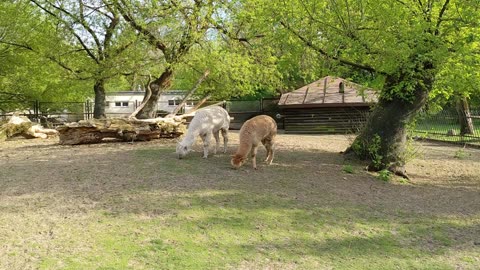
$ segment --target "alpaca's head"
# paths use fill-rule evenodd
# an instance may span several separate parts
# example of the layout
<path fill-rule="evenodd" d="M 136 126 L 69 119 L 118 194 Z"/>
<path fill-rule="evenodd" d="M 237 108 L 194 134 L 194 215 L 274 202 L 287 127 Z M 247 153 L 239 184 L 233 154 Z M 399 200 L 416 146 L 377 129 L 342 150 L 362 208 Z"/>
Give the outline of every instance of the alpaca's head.
<path fill-rule="evenodd" d="M 188 145 L 185 145 L 180 142 L 180 143 L 177 144 L 176 151 L 178 158 L 181 159 L 186 156 L 191 149 L 190 148 Z"/>
<path fill-rule="evenodd" d="M 231 160 L 231 164 L 233 167 L 233 168 L 237 169 L 242 166 L 245 163 L 246 159 L 247 158 L 240 155 L 233 155 Z"/>

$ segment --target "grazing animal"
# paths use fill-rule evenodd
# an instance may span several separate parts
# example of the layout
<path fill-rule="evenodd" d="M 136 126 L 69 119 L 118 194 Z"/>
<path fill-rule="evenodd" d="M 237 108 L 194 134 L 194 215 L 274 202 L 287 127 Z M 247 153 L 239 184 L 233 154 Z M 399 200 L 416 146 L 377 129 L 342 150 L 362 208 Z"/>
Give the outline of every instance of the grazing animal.
<path fill-rule="evenodd" d="M 188 128 L 187 133 L 183 140 L 177 144 L 176 151 L 179 159 L 184 157 L 191 151 L 191 147 L 195 141 L 196 137 L 199 136 L 203 139 L 203 147 L 204 151 L 203 158 L 207 158 L 208 154 L 211 137 L 214 136 L 216 141 L 216 146 L 214 150 L 215 155 L 219 144 L 219 132 L 222 132 L 224 143 L 224 152 L 226 154 L 228 138 L 228 131 L 230 123 L 230 117 L 227 111 L 221 107 L 217 106 L 211 106 L 198 110 L 195 114 Z"/>
<path fill-rule="evenodd" d="M 232 156 L 231 165 L 236 169 L 243 165 L 247 159 L 247 155 L 250 153 L 252 160 L 253 168 L 257 170 L 256 163 L 256 159 L 257 149 L 260 142 L 265 146 L 267 153 L 265 161 L 269 165 L 271 164 L 274 156 L 274 139 L 277 133 L 277 126 L 275 120 L 269 116 L 265 115 L 260 115 L 250 119 L 243 124 L 240 130 L 239 137 L 240 143 L 235 155 Z"/>

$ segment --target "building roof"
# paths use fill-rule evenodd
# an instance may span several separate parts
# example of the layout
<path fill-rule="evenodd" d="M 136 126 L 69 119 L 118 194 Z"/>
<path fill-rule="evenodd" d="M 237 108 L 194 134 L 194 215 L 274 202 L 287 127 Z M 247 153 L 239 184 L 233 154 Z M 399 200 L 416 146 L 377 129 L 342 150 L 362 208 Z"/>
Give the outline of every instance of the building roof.
<path fill-rule="evenodd" d="M 337 106 L 341 107 L 350 106 L 367 106 L 377 102 L 378 99 L 374 90 L 351 82 L 339 77 L 328 76 L 311 83 L 291 92 L 283 94 L 282 95 L 279 101 L 279 106 L 292 107 L 333 107 Z M 341 90 L 343 87 L 343 94 Z"/>

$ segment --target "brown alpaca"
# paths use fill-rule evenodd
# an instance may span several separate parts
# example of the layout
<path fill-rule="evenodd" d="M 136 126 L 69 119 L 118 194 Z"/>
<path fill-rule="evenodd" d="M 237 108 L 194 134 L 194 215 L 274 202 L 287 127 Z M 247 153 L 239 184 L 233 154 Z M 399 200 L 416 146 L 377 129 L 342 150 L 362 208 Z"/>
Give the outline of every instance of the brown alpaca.
<path fill-rule="evenodd" d="M 274 156 L 274 139 L 277 133 L 277 126 L 275 120 L 269 116 L 265 115 L 260 115 L 250 119 L 243 124 L 240 130 L 239 137 L 240 143 L 235 155 L 232 156 L 231 163 L 234 168 L 237 169 L 244 164 L 247 159 L 247 155 L 250 153 L 252 160 L 253 168 L 257 170 L 256 163 L 256 159 L 257 149 L 260 142 L 264 145 L 267 151 L 266 163 L 270 165 Z"/>

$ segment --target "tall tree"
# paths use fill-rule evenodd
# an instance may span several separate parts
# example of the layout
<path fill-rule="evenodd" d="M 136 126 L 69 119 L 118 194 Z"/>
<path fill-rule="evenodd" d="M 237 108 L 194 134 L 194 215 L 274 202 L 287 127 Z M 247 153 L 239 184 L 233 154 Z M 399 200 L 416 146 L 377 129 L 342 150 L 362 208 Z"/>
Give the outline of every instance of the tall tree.
<path fill-rule="evenodd" d="M 0 5 L 0 63 L 0 100 L 4 101 L 1 107 L 6 110 L 21 109 L 30 107 L 33 100 L 48 101 L 74 101 L 84 98 L 87 94 L 85 90 L 85 81 L 72 81 L 69 72 L 56 63 L 48 59 L 49 55 L 44 53 L 51 47 L 61 51 L 64 46 L 61 38 L 55 35 L 55 26 L 44 20 L 41 14 L 27 1 L 2 1 Z"/>
<path fill-rule="evenodd" d="M 77 0 L 60 1 L 52 0 L 29 0 L 45 14 L 55 20 L 59 33 L 64 34 L 67 42 L 71 48 L 69 52 L 61 51 L 57 53 L 51 52 L 49 58 L 76 74 L 80 79 L 93 81 L 93 88 L 95 95 L 94 118 L 105 118 L 105 85 L 108 80 L 124 72 L 129 63 L 126 62 L 128 58 L 123 55 L 135 42 L 122 25 L 120 15 L 109 1 Z"/>
<path fill-rule="evenodd" d="M 116 7 L 123 17 L 137 33 L 141 36 L 156 50 L 162 54 L 163 58 L 159 64 L 163 66 L 163 71 L 150 83 L 151 93 L 150 97 L 143 108 L 137 115 L 138 118 L 150 118 L 155 116 L 155 108 L 160 95 L 165 90 L 171 86 L 175 70 L 192 48 L 196 45 L 201 43 L 205 40 L 207 32 L 211 26 L 210 22 L 215 13 L 218 9 L 218 5 L 214 4 L 214 0 L 200 1 L 202 0 L 182 1 L 173 0 L 165 1 L 157 1 L 117 0 Z"/>
<path fill-rule="evenodd" d="M 417 1 L 385 0 L 374 1 L 300 0 L 277 2 L 258 0 L 245 0 L 242 5 L 251 12 L 260 12 L 263 18 L 270 14 L 272 32 L 278 32 L 282 29 L 319 55 L 318 61 L 333 62 L 357 71 L 372 79 L 380 90 L 378 103 L 372 112 L 366 125 L 351 146 L 350 151 L 361 157 L 371 160 L 370 169 L 375 170 L 388 169 L 400 175 L 405 175 L 405 149 L 407 132 L 406 127 L 425 104 L 444 63 L 454 55 L 468 52 L 478 55 L 478 51 L 471 50 L 465 45 L 468 39 L 478 39 L 478 27 L 480 16 L 478 1 L 470 0 L 427 0 Z"/>

